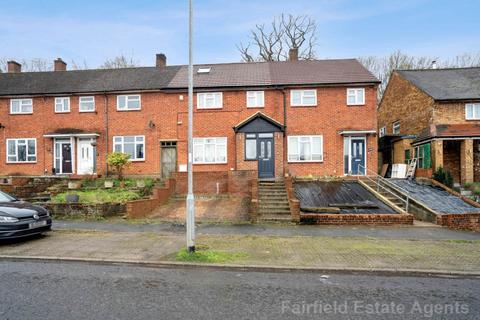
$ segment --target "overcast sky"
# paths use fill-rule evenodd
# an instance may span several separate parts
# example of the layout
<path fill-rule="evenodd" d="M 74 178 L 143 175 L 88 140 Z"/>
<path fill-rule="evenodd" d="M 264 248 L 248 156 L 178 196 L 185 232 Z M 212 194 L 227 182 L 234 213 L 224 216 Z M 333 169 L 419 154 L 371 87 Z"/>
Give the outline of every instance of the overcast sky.
<path fill-rule="evenodd" d="M 195 0 L 195 48 L 194 59 L 196 63 L 233 62 L 240 59 L 235 45 L 241 41 L 248 41 L 249 30 L 257 23 L 268 23 L 273 17 L 282 13 L 308 14 L 318 22 L 318 53 L 320 58 L 340 58 L 373 55 L 385 55 L 397 49 L 409 54 L 448 57 L 465 52 L 480 52 L 480 1 L 476 0 L 378 0 L 374 1 L 352 0 Z M 122 54 L 135 57 L 142 65 L 153 65 L 155 53 L 164 52 L 168 58 L 168 64 L 187 64 L 188 0 L 137 0 L 133 1 L 111 0 L 53 1 L 29 0 L 0 0 L 0 57 L 15 59 L 45 58 L 50 59 L 61 57 L 68 62 L 74 60 L 78 63 L 86 61 L 89 67 L 97 67 L 107 58 Z"/>

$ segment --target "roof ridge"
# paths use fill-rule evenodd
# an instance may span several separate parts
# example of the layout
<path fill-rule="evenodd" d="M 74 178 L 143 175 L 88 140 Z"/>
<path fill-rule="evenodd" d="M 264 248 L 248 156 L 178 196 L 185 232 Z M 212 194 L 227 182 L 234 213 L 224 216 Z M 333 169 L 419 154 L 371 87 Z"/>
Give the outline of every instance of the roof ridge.
<path fill-rule="evenodd" d="M 480 66 L 473 66 L 471 67 L 458 67 L 440 68 L 434 69 L 430 68 L 416 69 L 396 69 L 393 71 L 399 71 L 403 72 L 408 71 L 435 71 L 452 70 L 456 70 L 475 69 L 480 69 Z"/>

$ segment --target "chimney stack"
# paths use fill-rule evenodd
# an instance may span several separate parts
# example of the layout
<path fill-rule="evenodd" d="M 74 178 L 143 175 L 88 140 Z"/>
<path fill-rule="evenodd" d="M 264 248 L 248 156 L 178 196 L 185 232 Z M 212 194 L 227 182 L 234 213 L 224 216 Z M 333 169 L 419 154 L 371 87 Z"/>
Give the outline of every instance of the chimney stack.
<path fill-rule="evenodd" d="M 67 63 L 66 63 L 60 58 L 58 58 L 54 60 L 54 71 L 66 71 L 67 69 Z"/>
<path fill-rule="evenodd" d="M 21 64 L 20 64 L 17 62 L 12 60 L 7 62 L 7 69 L 8 73 L 20 73 L 21 71 Z"/>
<path fill-rule="evenodd" d="M 438 68 L 437 63 L 437 61 L 435 60 L 433 60 L 431 65 L 431 69 L 437 69 Z"/>
<path fill-rule="evenodd" d="M 160 54 L 156 54 L 156 67 L 164 67 L 166 66 L 166 62 L 167 58 L 165 54 L 161 53 Z"/>
<path fill-rule="evenodd" d="M 289 60 L 292 61 L 298 61 L 298 48 L 291 48 L 289 51 Z"/>

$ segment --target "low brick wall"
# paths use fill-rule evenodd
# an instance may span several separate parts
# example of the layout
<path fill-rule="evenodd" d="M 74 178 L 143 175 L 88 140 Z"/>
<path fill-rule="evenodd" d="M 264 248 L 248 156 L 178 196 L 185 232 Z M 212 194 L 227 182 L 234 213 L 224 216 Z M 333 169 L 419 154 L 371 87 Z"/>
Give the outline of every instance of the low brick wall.
<path fill-rule="evenodd" d="M 167 180 L 164 187 L 154 187 L 152 191 L 152 195 L 150 199 L 145 199 L 135 200 L 127 202 L 126 207 L 127 217 L 132 218 L 141 218 L 146 216 L 150 213 L 157 207 L 160 205 L 167 203 L 169 199 L 175 190 L 176 184 L 175 180 L 172 178 Z"/>
<path fill-rule="evenodd" d="M 300 201 L 296 198 L 293 185 L 293 180 L 291 176 L 287 176 L 286 178 L 285 176 L 285 185 L 289 204 L 290 212 L 292 217 L 292 221 L 296 222 L 300 222 Z"/>
<path fill-rule="evenodd" d="M 437 224 L 453 229 L 462 230 L 469 230 L 473 231 L 480 232 L 480 213 L 465 213 L 461 214 L 444 214 L 437 216 Z"/>
<path fill-rule="evenodd" d="M 77 217 L 92 218 L 109 217 L 121 215 L 126 212 L 126 208 L 125 204 L 115 203 L 91 204 L 69 203 L 46 203 L 42 204 L 38 204 L 49 210 L 52 215 L 56 217 Z"/>
<path fill-rule="evenodd" d="M 258 180 L 259 179 L 255 178 L 251 180 L 251 192 L 250 213 L 250 220 L 255 223 L 258 219 L 259 202 L 258 187 Z"/>
<path fill-rule="evenodd" d="M 300 213 L 300 219 L 301 223 L 323 225 L 394 225 L 401 224 L 412 225 L 414 220 L 412 215 L 408 214 L 312 214 Z"/>
<path fill-rule="evenodd" d="M 250 170 L 238 170 L 236 171 L 196 172 L 193 173 L 193 190 L 195 194 L 222 194 L 226 193 L 250 196 L 250 189 L 252 179 L 256 178 L 256 171 Z M 188 191 L 187 176 L 187 172 L 177 172 L 172 175 L 176 181 L 175 193 L 180 194 L 186 194 Z"/>

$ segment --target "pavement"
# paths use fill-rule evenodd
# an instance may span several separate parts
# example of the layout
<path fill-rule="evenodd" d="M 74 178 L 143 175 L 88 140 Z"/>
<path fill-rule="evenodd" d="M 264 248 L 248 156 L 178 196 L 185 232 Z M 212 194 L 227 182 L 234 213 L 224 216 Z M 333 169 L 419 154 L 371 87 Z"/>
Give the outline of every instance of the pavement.
<path fill-rule="evenodd" d="M 368 275 L 349 275 L 330 273 L 323 275 L 311 273 L 290 273 L 214 271 L 203 269 L 168 269 L 118 265 L 105 265 L 70 263 L 16 262 L 0 261 L 0 293 L 2 300 L 0 307 L 0 319 L 40 320 L 47 319 L 55 320 L 74 319 L 102 320 L 187 319 L 212 320 L 235 319 L 354 319 L 358 320 L 373 319 L 455 319 L 478 320 L 480 313 L 480 279 L 409 277 L 391 277 Z"/>
<path fill-rule="evenodd" d="M 246 235 L 269 236 L 300 236 L 323 237 L 365 237 L 395 239 L 458 240 L 480 240 L 480 232 L 452 230 L 429 223 L 417 223 L 413 226 L 323 226 L 288 224 L 257 224 L 243 223 L 239 224 L 231 223 L 210 224 L 206 223 L 198 224 L 196 228 L 197 235 Z M 54 230 L 78 230 L 124 232 L 154 232 L 164 234 L 185 235 L 185 227 L 182 223 L 160 222 L 153 220 L 132 220 L 98 221 L 55 220 L 53 226 Z"/>
<path fill-rule="evenodd" d="M 446 240 L 357 237 L 289 236 L 238 234 L 199 234 L 197 238 L 197 247 L 203 249 L 205 253 L 221 253 L 235 257 L 227 261 L 206 261 L 210 267 L 232 268 L 307 270 L 315 271 L 330 270 L 419 274 L 420 273 L 469 275 L 480 276 L 480 240 Z M 60 260 L 157 265 L 168 266 L 193 265 L 188 262 L 178 261 L 176 253 L 184 247 L 185 237 L 183 233 L 163 233 L 148 231 L 143 232 L 71 230 L 58 230 L 36 238 L 0 243 L 0 259 L 19 259 Z"/>

